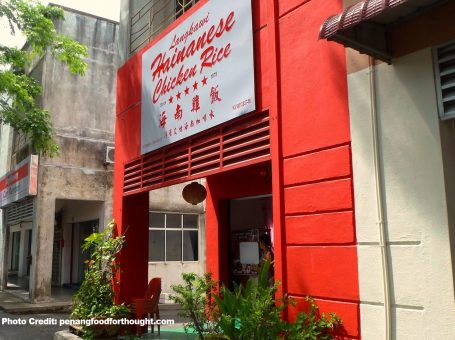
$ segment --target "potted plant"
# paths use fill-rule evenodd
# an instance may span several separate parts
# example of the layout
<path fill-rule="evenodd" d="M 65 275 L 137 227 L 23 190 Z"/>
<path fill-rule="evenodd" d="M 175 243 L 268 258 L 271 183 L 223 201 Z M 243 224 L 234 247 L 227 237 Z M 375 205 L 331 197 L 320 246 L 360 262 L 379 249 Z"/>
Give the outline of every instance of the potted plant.
<path fill-rule="evenodd" d="M 86 238 L 82 247 L 83 251 L 90 251 L 90 258 L 86 262 L 88 267 L 85 273 L 83 281 L 78 291 L 73 297 L 73 304 L 71 318 L 79 320 L 98 320 L 112 318 L 118 318 L 129 317 L 131 311 L 124 304 L 118 305 L 114 303 L 114 296 L 113 283 L 115 271 L 119 269 L 115 259 L 122 248 L 124 241 L 124 235 L 116 236 L 113 235 L 113 229 L 116 224 L 112 221 L 102 232 L 92 234 Z M 109 337 L 113 337 L 119 333 L 121 326 L 117 325 L 80 325 L 71 328 L 72 332 L 82 336 L 86 339 Z"/>

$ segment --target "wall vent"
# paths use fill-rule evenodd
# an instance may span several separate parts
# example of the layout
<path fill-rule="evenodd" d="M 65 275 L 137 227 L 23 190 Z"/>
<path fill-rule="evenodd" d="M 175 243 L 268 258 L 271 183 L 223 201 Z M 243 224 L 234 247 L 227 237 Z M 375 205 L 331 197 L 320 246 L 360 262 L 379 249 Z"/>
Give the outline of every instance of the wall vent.
<path fill-rule="evenodd" d="M 440 119 L 451 119 L 455 118 L 455 42 L 450 42 L 452 43 L 435 48 L 434 53 L 435 72 L 436 80 L 436 85 L 438 101 L 438 108 Z"/>
<path fill-rule="evenodd" d="M 104 158 L 104 164 L 113 164 L 114 162 L 115 149 L 114 146 L 107 146 L 105 147 Z"/>
<path fill-rule="evenodd" d="M 125 164 L 124 181 L 124 194 L 129 195 L 204 177 L 208 175 L 270 160 L 270 147 L 269 114 L 265 112 L 247 114 L 231 121 L 144 155 Z"/>
<path fill-rule="evenodd" d="M 13 203 L 6 208 L 6 220 L 8 225 L 13 225 L 22 222 L 33 221 L 33 198 L 29 198 L 20 202 Z"/>

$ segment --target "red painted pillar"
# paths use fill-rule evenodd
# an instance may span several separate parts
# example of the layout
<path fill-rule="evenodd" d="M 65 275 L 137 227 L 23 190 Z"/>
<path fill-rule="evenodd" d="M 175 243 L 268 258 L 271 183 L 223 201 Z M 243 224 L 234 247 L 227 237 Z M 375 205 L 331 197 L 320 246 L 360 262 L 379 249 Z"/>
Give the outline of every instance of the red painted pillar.
<path fill-rule="evenodd" d="M 282 231 L 283 265 L 286 292 L 297 301 L 297 309 L 290 309 L 289 318 L 293 319 L 298 311 L 306 308 L 304 298 L 308 295 L 314 297 L 322 312 L 335 311 L 343 320 L 347 338 L 360 338 L 359 286 L 352 183 L 352 176 L 345 52 L 342 46 L 317 39 L 320 26 L 326 18 L 341 11 L 342 1 L 296 0 L 278 1 L 277 37 L 278 41 L 279 119 L 278 130 L 271 130 L 282 134 L 278 142 L 281 149 L 280 162 L 283 168 L 282 188 L 284 203 L 282 214 L 284 218 Z"/>
<path fill-rule="evenodd" d="M 219 235 L 219 227 L 218 229 L 219 222 L 217 205 L 218 207 L 218 197 L 215 183 L 213 176 L 208 176 L 206 184 L 207 193 L 206 204 L 206 271 L 212 273 L 214 280 L 220 280 L 220 270 L 219 266 L 220 250 L 218 243 Z"/>
<path fill-rule="evenodd" d="M 124 164 L 140 155 L 140 130 L 141 116 L 140 107 L 141 71 L 140 55 L 136 54 L 124 65 L 119 70 L 117 76 L 117 113 L 116 118 L 115 141 L 114 188 L 114 200 L 113 209 L 114 219 L 117 225 L 118 232 L 125 235 L 126 242 L 119 258 L 120 271 L 116 274 L 120 284 L 115 287 L 116 295 L 116 302 L 122 302 L 137 298 L 143 297 L 146 291 L 148 276 L 148 231 L 149 199 L 148 192 L 124 197 Z"/>
<path fill-rule="evenodd" d="M 127 302 L 134 298 L 142 298 L 146 291 L 148 280 L 148 239 L 149 201 L 149 194 L 146 192 L 129 196 L 123 198 L 123 208 L 122 219 L 118 224 L 119 232 L 125 235 L 125 243 L 120 255 L 120 262 L 121 266 L 119 276 L 119 302 Z"/>

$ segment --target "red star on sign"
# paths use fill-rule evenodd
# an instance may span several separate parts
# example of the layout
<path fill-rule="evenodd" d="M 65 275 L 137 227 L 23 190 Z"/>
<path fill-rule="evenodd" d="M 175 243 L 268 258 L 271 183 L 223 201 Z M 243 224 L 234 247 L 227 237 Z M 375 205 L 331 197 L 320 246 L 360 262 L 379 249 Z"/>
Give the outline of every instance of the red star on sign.
<path fill-rule="evenodd" d="M 169 99 L 169 102 L 170 104 L 173 103 L 173 97 L 172 95 Z"/>
<path fill-rule="evenodd" d="M 193 85 L 193 89 L 196 90 L 197 90 L 198 86 L 198 82 L 196 80 L 195 83 Z"/>
<path fill-rule="evenodd" d="M 204 76 L 203 80 L 202 78 L 202 83 L 203 85 L 207 85 L 207 77 Z"/>
<path fill-rule="evenodd" d="M 189 89 L 187 86 L 184 91 L 185 95 L 188 95 L 189 93 Z"/>
<path fill-rule="evenodd" d="M 179 92 L 176 94 L 176 98 L 179 100 L 181 96 L 181 92 Z"/>

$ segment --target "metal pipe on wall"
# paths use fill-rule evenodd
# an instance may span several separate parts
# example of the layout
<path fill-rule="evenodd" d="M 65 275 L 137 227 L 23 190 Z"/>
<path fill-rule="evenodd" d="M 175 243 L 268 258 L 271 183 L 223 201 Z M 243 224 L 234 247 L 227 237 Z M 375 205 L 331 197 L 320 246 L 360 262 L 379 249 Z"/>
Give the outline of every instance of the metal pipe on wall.
<path fill-rule="evenodd" d="M 390 278 L 389 257 L 387 251 L 387 237 L 386 222 L 384 216 L 384 204 L 383 181 L 383 176 L 381 168 L 381 152 L 379 142 L 379 125 L 377 111 L 377 101 L 376 94 L 377 90 L 376 86 L 375 59 L 370 56 L 369 61 L 370 100 L 372 137 L 373 147 L 374 163 L 375 181 L 377 204 L 377 213 L 380 241 L 383 283 L 384 297 L 385 327 L 386 340 L 392 340 L 392 334 L 391 298 L 390 287 Z"/>

